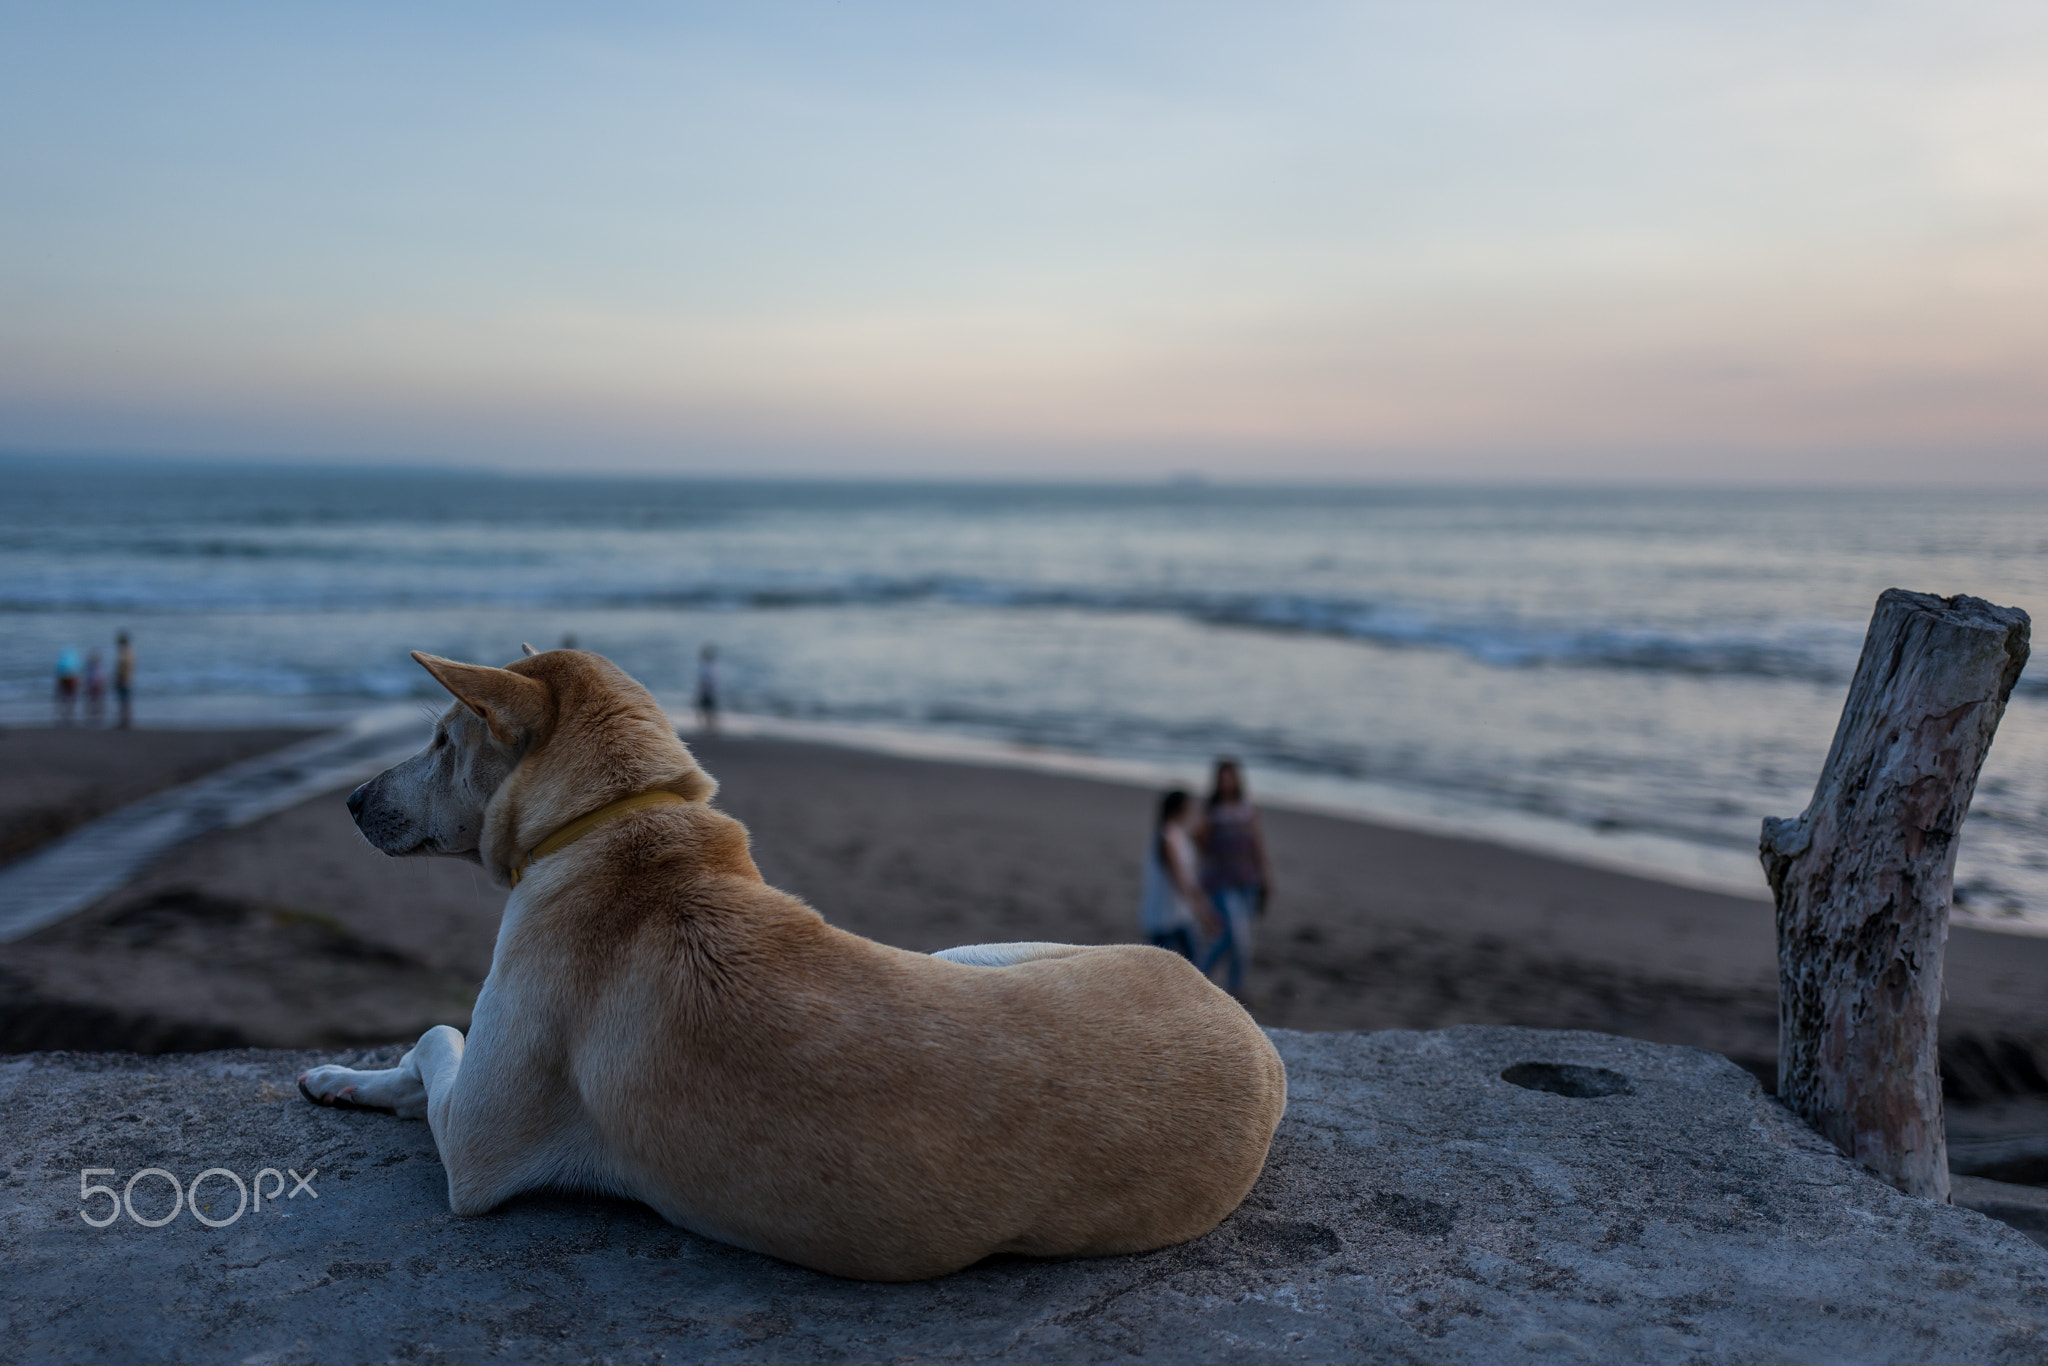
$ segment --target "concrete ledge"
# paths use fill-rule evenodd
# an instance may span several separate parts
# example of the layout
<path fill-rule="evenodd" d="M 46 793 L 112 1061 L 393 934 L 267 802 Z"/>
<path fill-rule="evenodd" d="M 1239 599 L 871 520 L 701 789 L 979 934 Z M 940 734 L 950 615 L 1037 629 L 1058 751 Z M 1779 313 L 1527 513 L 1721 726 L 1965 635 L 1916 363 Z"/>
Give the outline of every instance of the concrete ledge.
<path fill-rule="evenodd" d="M 2048 1353 L 2048 1251 L 1980 1214 L 1902 1197 L 1833 1152 L 1720 1056 L 1590 1034 L 1471 1028 L 1436 1033 L 1274 1034 L 1289 1067 L 1293 1100 L 1265 1177 L 1245 1206 L 1208 1239 L 1148 1256 L 1067 1262 L 994 1261 L 933 1283 L 881 1286 L 835 1280 L 696 1238 L 631 1205 L 570 1197 L 530 1200 L 476 1221 L 447 1215 L 442 1174 L 425 1124 L 316 1109 L 297 1098 L 291 1079 L 315 1054 L 240 1052 L 168 1057 L 44 1053 L 0 1061 L 0 1305 L 10 1351 L 34 1361 L 946 1361 L 971 1359 L 1241 1361 L 1719 1360 L 1900 1362 L 2037 1360 Z M 157 1229 L 122 1214 L 103 1230 L 81 1221 L 80 1169 L 111 1167 L 116 1190 L 151 1166 L 189 1183 L 205 1169 L 315 1171 L 311 1187 L 214 1230 L 184 1212 Z M 135 1213 L 151 1219 L 171 1209 L 170 1185 L 152 1175 L 133 1186 Z M 233 1182 L 216 1175 L 200 1190 L 201 1213 L 224 1220 L 237 1205 Z"/>

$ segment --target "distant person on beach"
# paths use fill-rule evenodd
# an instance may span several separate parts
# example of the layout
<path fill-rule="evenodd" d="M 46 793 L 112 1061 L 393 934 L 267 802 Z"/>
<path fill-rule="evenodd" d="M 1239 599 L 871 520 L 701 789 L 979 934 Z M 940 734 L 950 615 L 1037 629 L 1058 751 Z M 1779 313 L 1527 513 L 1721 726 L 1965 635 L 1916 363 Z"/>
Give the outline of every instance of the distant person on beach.
<path fill-rule="evenodd" d="M 96 728 L 104 723 L 107 680 L 104 658 L 99 650 L 91 650 L 86 658 L 83 680 L 85 722 Z"/>
<path fill-rule="evenodd" d="M 696 701 L 700 732 L 716 733 L 718 726 L 719 697 L 717 671 L 717 651 L 714 644 L 707 643 L 700 649 Z"/>
<path fill-rule="evenodd" d="M 67 646 L 60 652 L 55 666 L 54 701 L 57 724 L 68 725 L 75 722 L 81 670 L 80 653 L 73 647 Z"/>
<path fill-rule="evenodd" d="M 1227 990 L 1242 1001 L 1252 950 L 1254 920 L 1264 912 L 1273 885 L 1257 814 L 1248 801 L 1240 765 L 1231 758 L 1217 761 L 1201 831 L 1202 868 L 1201 884 L 1222 923 L 1220 935 L 1197 965 L 1207 974 L 1219 960 L 1227 958 Z"/>
<path fill-rule="evenodd" d="M 1156 825 L 1146 859 L 1140 915 L 1141 929 L 1147 941 L 1197 962 L 1198 944 L 1202 940 L 1207 900 L 1199 885 L 1199 858 L 1194 839 L 1194 811 L 1188 792 L 1176 788 L 1162 795 Z"/>
<path fill-rule="evenodd" d="M 132 695 L 135 665 L 135 654 L 128 632 L 120 631 L 116 638 L 116 656 L 113 679 L 118 714 L 117 727 L 123 729 L 130 728 L 132 719 Z"/>

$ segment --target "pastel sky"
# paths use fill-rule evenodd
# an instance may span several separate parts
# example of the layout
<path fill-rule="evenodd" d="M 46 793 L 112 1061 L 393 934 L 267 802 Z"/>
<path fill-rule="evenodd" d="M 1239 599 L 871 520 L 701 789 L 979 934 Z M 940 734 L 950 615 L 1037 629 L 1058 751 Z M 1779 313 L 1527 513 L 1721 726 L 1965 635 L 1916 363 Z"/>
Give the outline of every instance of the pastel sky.
<path fill-rule="evenodd" d="M 746 473 L 1452 478 L 2048 482 L 2048 5 L 2036 0 L 1419 1 L 1374 4 L 932 3 L 572 4 L 0 4 L 0 448 Z"/>

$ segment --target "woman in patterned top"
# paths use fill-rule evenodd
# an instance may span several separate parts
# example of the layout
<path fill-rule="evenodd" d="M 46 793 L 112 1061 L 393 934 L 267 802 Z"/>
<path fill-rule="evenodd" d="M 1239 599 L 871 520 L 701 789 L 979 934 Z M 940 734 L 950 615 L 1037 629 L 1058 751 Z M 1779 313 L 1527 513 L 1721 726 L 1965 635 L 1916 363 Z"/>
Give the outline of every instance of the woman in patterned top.
<path fill-rule="evenodd" d="M 1243 1001 L 1245 977 L 1250 965 L 1254 920 L 1263 913 L 1271 894 L 1272 881 L 1257 813 L 1247 801 L 1241 766 L 1233 759 L 1217 761 L 1201 834 L 1203 859 L 1202 886 L 1222 923 L 1221 934 L 1198 965 L 1207 974 L 1220 959 L 1227 959 L 1226 985 L 1232 995 Z"/>

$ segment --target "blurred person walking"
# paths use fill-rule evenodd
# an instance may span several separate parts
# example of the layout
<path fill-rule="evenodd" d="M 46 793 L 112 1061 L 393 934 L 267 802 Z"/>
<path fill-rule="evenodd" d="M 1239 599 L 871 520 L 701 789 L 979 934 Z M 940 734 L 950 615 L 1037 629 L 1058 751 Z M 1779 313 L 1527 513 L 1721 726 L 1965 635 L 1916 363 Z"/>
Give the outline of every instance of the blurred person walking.
<path fill-rule="evenodd" d="M 696 702 L 700 732 L 710 734 L 717 733 L 719 700 L 716 662 L 718 653 L 714 644 L 706 643 L 701 648 L 699 657 Z"/>
<path fill-rule="evenodd" d="M 84 712 L 86 724 L 93 727 L 98 727 L 104 724 L 107 687 L 107 675 L 102 653 L 98 650 L 92 650 L 87 654 L 83 678 L 85 705 Z"/>
<path fill-rule="evenodd" d="M 1208 921 L 1206 897 L 1199 886 L 1199 859 L 1194 840 L 1194 811 L 1188 792 L 1176 788 L 1162 795 L 1156 826 L 1148 848 L 1140 910 L 1141 929 L 1147 941 L 1196 962 L 1204 923 Z"/>
<path fill-rule="evenodd" d="M 117 707 L 117 727 L 123 729 L 130 728 L 132 720 L 132 695 L 135 666 L 135 654 L 129 634 L 125 630 L 117 633 L 113 684 Z"/>
<path fill-rule="evenodd" d="M 75 647 L 67 646 L 60 651 L 55 667 L 54 690 L 55 721 L 60 725 L 75 724 L 81 667 L 80 655 Z"/>
<path fill-rule="evenodd" d="M 1254 921 L 1263 913 L 1271 894 L 1272 881 L 1258 815 L 1248 800 L 1241 767 L 1234 759 L 1217 761 L 1201 829 L 1202 886 L 1222 923 L 1220 935 L 1197 965 L 1207 974 L 1219 960 L 1227 958 L 1226 986 L 1242 1002 L 1252 951 Z"/>

